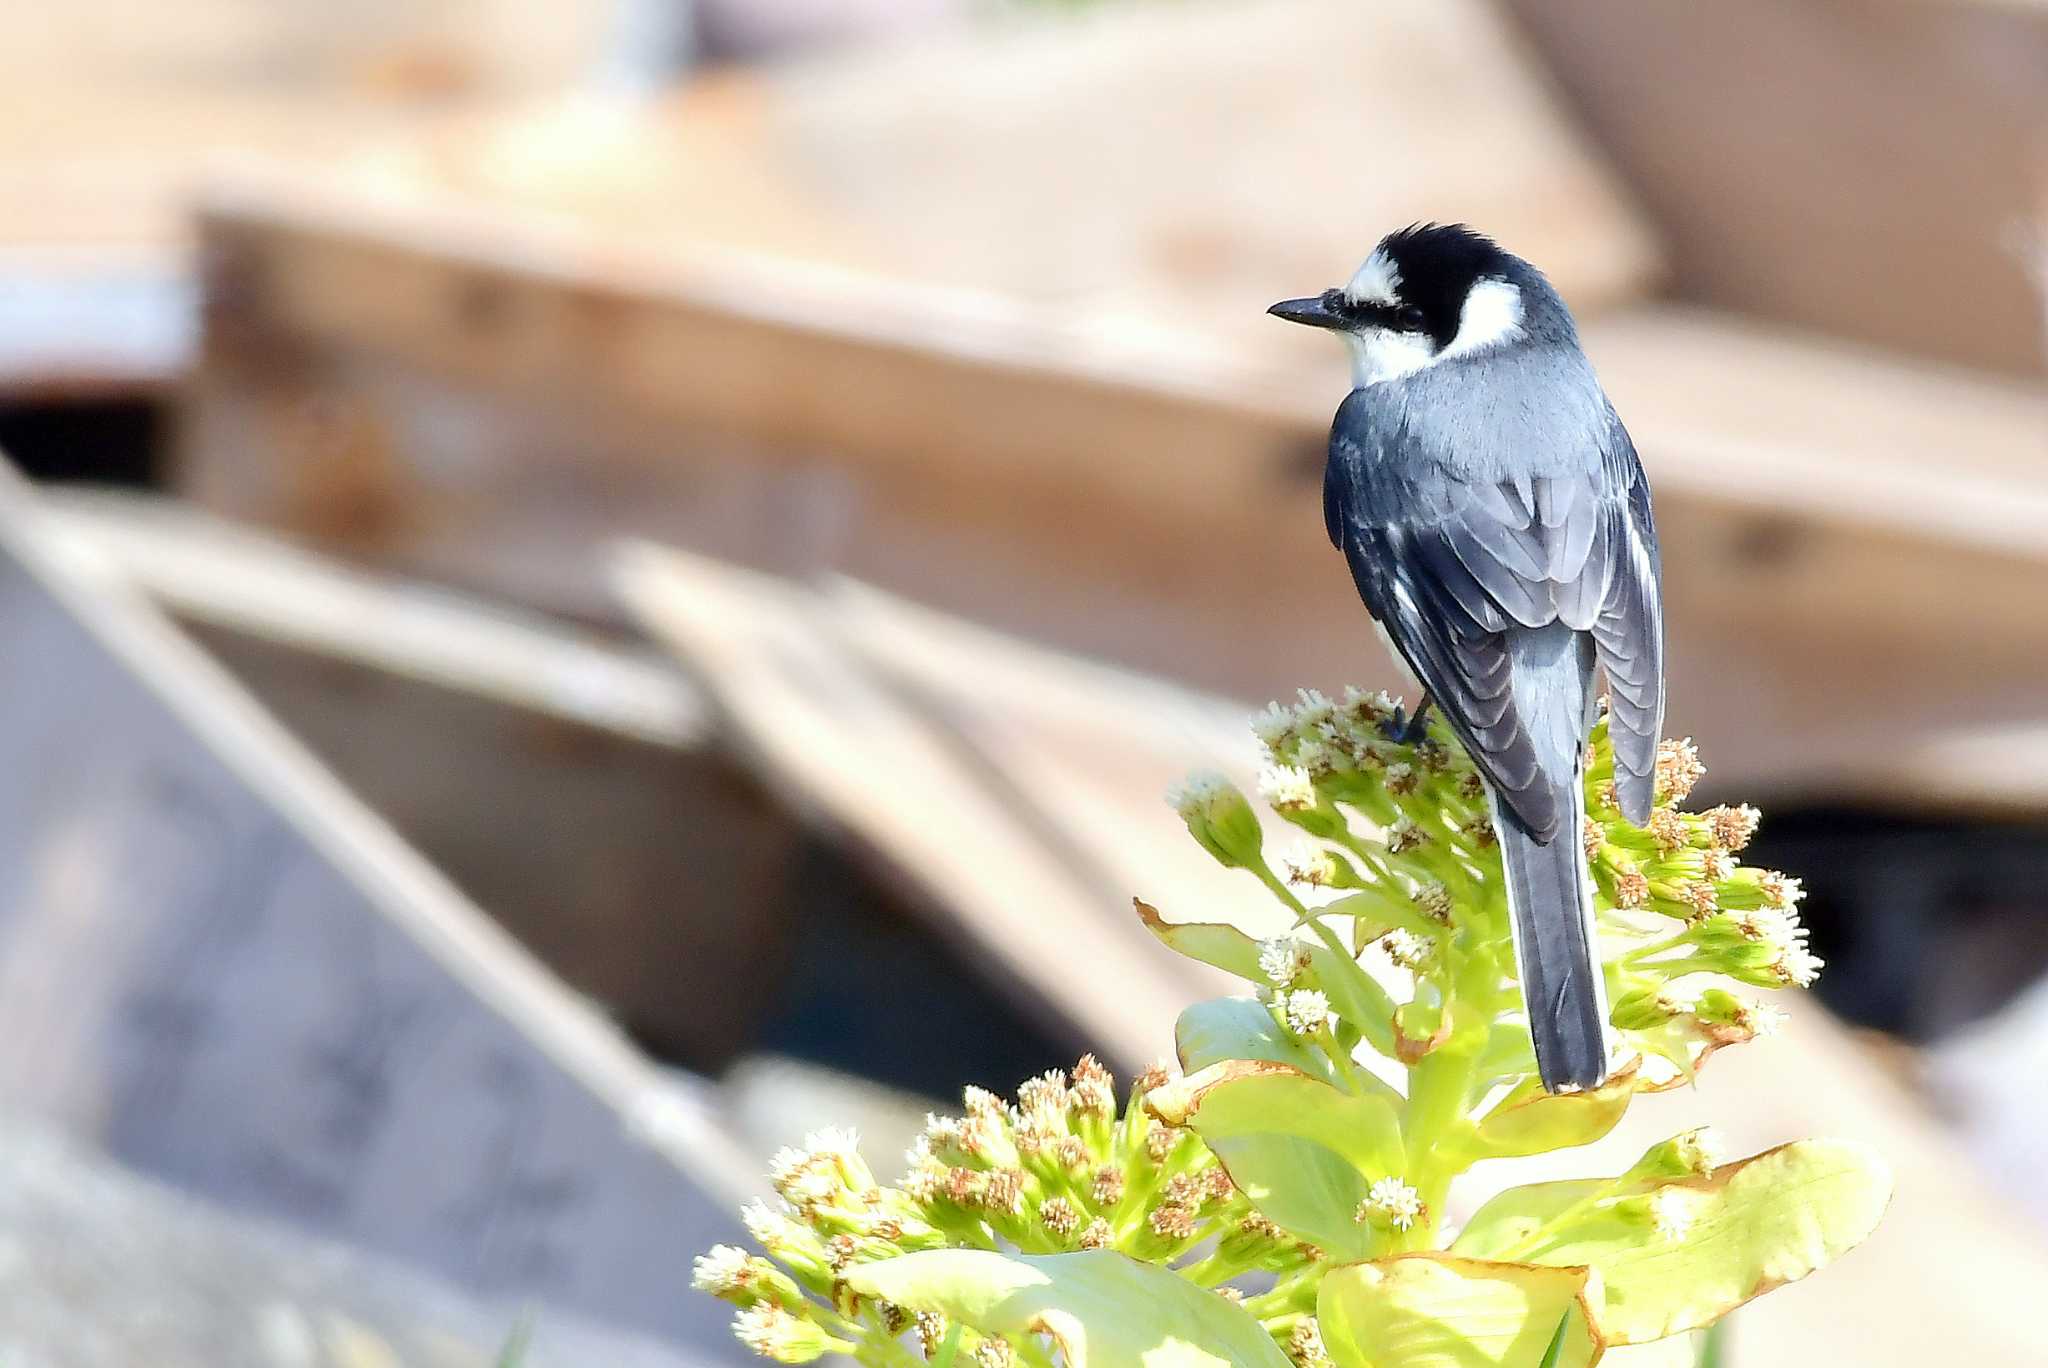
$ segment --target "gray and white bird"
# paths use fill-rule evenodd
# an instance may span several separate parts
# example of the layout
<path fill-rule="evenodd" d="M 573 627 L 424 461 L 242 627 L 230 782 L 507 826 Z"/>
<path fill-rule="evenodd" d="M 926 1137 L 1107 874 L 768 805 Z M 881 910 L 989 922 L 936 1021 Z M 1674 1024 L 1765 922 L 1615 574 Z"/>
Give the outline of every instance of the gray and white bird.
<path fill-rule="evenodd" d="M 1585 743 L 1596 714 L 1596 675 L 1607 676 L 1618 805 L 1639 826 L 1649 817 L 1664 701 L 1660 562 L 1648 485 L 1631 440 L 1582 351 L 1571 313 L 1539 270 L 1462 225 L 1414 225 L 1385 237 L 1345 287 L 1271 306 L 1276 317 L 1338 332 L 1351 352 L 1353 389 L 1335 414 L 1324 481 L 1325 522 L 1367 608 L 1423 690 L 1410 730 L 1432 700 L 1486 781 L 1502 856 L 1516 952 L 1539 1074 L 1548 1091 L 1597 1087 L 1606 1077 L 1605 999 L 1583 840 Z"/>

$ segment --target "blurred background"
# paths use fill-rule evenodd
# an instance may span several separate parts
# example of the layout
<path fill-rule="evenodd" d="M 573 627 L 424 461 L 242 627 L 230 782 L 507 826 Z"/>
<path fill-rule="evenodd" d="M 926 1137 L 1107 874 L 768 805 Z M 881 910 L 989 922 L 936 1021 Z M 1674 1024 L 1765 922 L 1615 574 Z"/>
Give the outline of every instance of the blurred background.
<path fill-rule="evenodd" d="M 1263 317 L 1267 303 L 1344 281 L 1380 234 L 1418 219 L 1467 220 L 1545 268 L 1566 296 L 1657 486 L 1671 630 L 1671 734 L 1697 736 L 1711 771 L 1701 797 L 1765 807 L 1754 859 L 1805 878 L 1824 1004 L 1615 1140 L 1621 1162 L 1698 1111 L 1753 1148 L 1817 1130 L 1870 1139 L 1899 1165 L 1900 1197 L 1876 1240 L 1827 1275 L 1737 1316 L 1734 1363 L 2048 1362 L 2045 1333 L 2017 1309 L 2048 1270 L 2048 389 L 2048 4 L 2021 0 L 1021 0 L 80 0 L 0 13 L 0 445 L 22 476 L 0 490 L 0 1361 L 24 1364 L 486 1363 L 526 1307 L 536 1363 L 743 1362 L 716 1304 L 687 1292 L 689 1254 L 727 1236 L 770 1151 L 827 1120 L 858 1122 L 881 1168 L 967 1082 L 1001 1089 L 1090 1047 L 1124 1071 L 1167 1053 L 1177 1008 L 1217 986 L 1155 946 L 1127 909 L 1136 893 L 1177 919 L 1218 918 L 1249 895 L 1190 844 L 1158 793 L 1195 764 L 1250 772 L 1249 709 L 1300 687 L 1397 686 L 1317 516 L 1323 442 L 1346 378 L 1339 348 Z"/>

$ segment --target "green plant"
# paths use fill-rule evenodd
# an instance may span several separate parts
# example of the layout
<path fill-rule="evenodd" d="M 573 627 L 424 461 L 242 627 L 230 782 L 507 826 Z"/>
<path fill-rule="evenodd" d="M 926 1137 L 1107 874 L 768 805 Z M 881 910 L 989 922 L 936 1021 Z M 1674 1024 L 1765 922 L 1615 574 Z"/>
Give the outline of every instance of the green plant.
<path fill-rule="evenodd" d="M 1276 870 L 1251 801 L 1220 776 L 1196 776 L 1170 795 L 1194 837 L 1217 860 L 1254 878 L 1292 915 L 1293 931 L 1259 940 L 1230 924 L 1172 922 L 1141 902 L 1137 912 L 1167 947 L 1246 979 L 1255 995 L 1192 1005 L 1175 1027 L 1181 1072 L 1147 1071 L 1119 1112 L 1108 1073 L 1092 1060 L 1024 1083 L 1014 1104 L 970 1088 L 961 1118 L 933 1118 L 897 1185 L 877 1184 L 849 1136 L 826 1131 L 775 1161 L 781 1208 L 751 1207 L 746 1222 L 767 1257 L 724 1246 L 698 1260 L 696 1284 L 739 1305 L 739 1337 L 765 1356 L 795 1363 L 835 1352 L 881 1366 L 955 1354 L 978 1365 L 1338 1365 L 1344 1368 L 1588 1365 L 1607 1357 L 1691 1364 L 1691 1336 L 1746 1300 L 1825 1265 L 1872 1230 L 1890 1193 L 1883 1162 L 1855 1143 L 1807 1140 L 1724 1164 L 1709 1133 L 1692 1131 L 1655 1146 L 1623 1174 L 1507 1189 L 1452 1227 L 1451 1186 L 1476 1165 L 1587 1144 L 1611 1131 L 1635 1097 L 1687 1083 L 1714 1051 L 1767 1033 L 1777 1016 L 1743 991 L 1807 984 L 1819 968 L 1796 916 L 1797 882 L 1736 860 L 1758 821 L 1753 808 L 1681 809 L 1702 769 L 1689 742 L 1667 743 L 1659 758 L 1657 809 L 1640 830 L 1615 810 L 1604 724 L 1591 742 L 1585 848 L 1596 875 L 1607 987 L 1620 1060 L 1597 1091 L 1549 1096 L 1535 1078 L 1484 797 L 1475 772 L 1443 732 L 1406 746 L 1386 739 L 1393 701 L 1351 690 L 1339 704 L 1313 692 L 1254 721 L 1269 756 L 1261 796 L 1304 841 Z"/>

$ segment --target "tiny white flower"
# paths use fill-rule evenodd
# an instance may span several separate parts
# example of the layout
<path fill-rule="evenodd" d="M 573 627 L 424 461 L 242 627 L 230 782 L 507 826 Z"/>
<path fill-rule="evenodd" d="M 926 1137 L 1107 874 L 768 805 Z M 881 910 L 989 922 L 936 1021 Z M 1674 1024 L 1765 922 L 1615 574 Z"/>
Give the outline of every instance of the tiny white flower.
<path fill-rule="evenodd" d="M 1787 948 L 1778 963 L 1779 970 L 1791 984 L 1801 987 L 1808 987 L 1816 980 L 1825 961 L 1815 955 L 1803 944 L 1796 944 Z"/>
<path fill-rule="evenodd" d="M 756 1200 L 745 1205 L 740 1212 L 742 1221 L 752 1238 L 760 1244 L 770 1245 L 783 1236 L 789 1225 L 787 1217 L 771 1208 L 764 1202 Z"/>
<path fill-rule="evenodd" d="M 804 1138 L 804 1147 L 813 1155 L 850 1158 L 857 1155 L 859 1139 L 858 1132 L 852 1128 L 828 1127 L 811 1133 Z"/>
<path fill-rule="evenodd" d="M 1434 947 L 1432 943 L 1402 928 L 1392 928 L 1379 938 L 1378 944 L 1396 966 L 1415 972 L 1421 972 L 1428 967 Z"/>
<path fill-rule="evenodd" d="M 697 1256 L 693 1264 L 692 1285 L 695 1289 L 717 1295 L 733 1292 L 744 1286 L 749 1274 L 749 1253 L 744 1249 L 734 1245 L 721 1244 Z"/>
<path fill-rule="evenodd" d="M 1295 724 L 1298 731 L 1306 732 L 1331 719 L 1335 711 L 1335 706 L 1330 699 L 1318 690 L 1312 689 L 1297 690 L 1299 702 L 1294 711 Z"/>
<path fill-rule="evenodd" d="M 1259 969 L 1275 987 L 1285 988 L 1291 986 L 1310 960 L 1306 947 L 1291 936 L 1281 936 L 1259 942 Z"/>
<path fill-rule="evenodd" d="M 1704 1175 L 1709 1173 L 1724 1161 L 1727 1150 L 1725 1138 L 1715 1127 L 1708 1126 L 1698 1128 L 1680 1137 L 1681 1152 L 1694 1172 Z"/>
<path fill-rule="evenodd" d="M 734 1333 L 743 1345 L 761 1356 L 785 1362 L 802 1362 L 818 1357 L 824 1345 L 811 1343 L 821 1338 L 815 1328 L 807 1325 L 780 1305 L 764 1301 L 739 1313 L 733 1324 Z"/>
<path fill-rule="evenodd" d="M 1270 806 L 1278 810 L 1314 807 L 1317 801 L 1310 774 L 1300 767 L 1270 765 L 1262 768 L 1258 778 L 1258 790 L 1262 799 Z"/>
<path fill-rule="evenodd" d="M 1292 731 L 1294 719 L 1292 710 L 1277 702 L 1272 702 L 1249 720 L 1253 731 L 1269 750 L 1278 750 L 1285 742 Z"/>
<path fill-rule="evenodd" d="M 1367 1202 L 1375 1214 L 1395 1229 L 1404 1231 L 1412 1227 L 1422 1213 L 1422 1204 L 1417 1190 L 1399 1178 L 1386 1177 L 1374 1181 L 1368 1191 Z"/>
<path fill-rule="evenodd" d="M 1383 690 L 1366 691 L 1354 686 L 1347 686 L 1344 692 L 1343 705 L 1345 711 L 1376 720 L 1385 718 L 1391 715 L 1396 705 L 1393 697 Z"/>
<path fill-rule="evenodd" d="M 1310 735 L 1301 740 L 1295 750 L 1295 755 L 1298 765 L 1310 773 L 1334 768 L 1338 756 L 1336 750 L 1320 736 Z"/>
<path fill-rule="evenodd" d="M 1202 813 L 1208 805 L 1224 794 L 1231 786 L 1227 776 L 1215 771 L 1202 771 L 1187 776 L 1168 788 L 1165 795 L 1166 802 L 1185 817 Z"/>
<path fill-rule="evenodd" d="M 1663 1187 L 1653 1193 L 1649 1200 L 1650 1215 L 1657 1235 L 1664 1240 L 1674 1242 L 1684 1239 L 1693 1226 L 1696 1215 L 1691 1194 L 1683 1188 Z"/>
<path fill-rule="evenodd" d="M 771 1181 L 778 1190 L 783 1189 L 798 1178 L 810 1161 L 811 1156 L 808 1152 L 792 1147 L 785 1146 L 777 1150 L 770 1160 L 769 1173 Z"/>
<path fill-rule="evenodd" d="M 1427 843 L 1429 839 L 1429 833 L 1414 822 L 1412 818 L 1403 813 L 1386 830 L 1386 845 L 1392 853 L 1401 854 Z"/>
<path fill-rule="evenodd" d="M 1749 1028 L 1760 1036 L 1775 1035 L 1782 1027 L 1786 1019 L 1786 1013 L 1774 1006 L 1759 1003 L 1746 1006 L 1745 1021 Z"/>
<path fill-rule="evenodd" d="M 1287 994 L 1284 1000 L 1284 1010 L 1289 1028 L 1297 1034 L 1306 1035 L 1314 1033 L 1330 1022 L 1332 1017 L 1327 997 L 1322 992 L 1314 990 L 1296 990 Z"/>
<path fill-rule="evenodd" d="M 1283 859 L 1284 874 L 1290 882 L 1315 887 L 1328 887 L 1336 881 L 1339 871 L 1335 857 L 1325 848 L 1312 840 L 1301 840 Z"/>

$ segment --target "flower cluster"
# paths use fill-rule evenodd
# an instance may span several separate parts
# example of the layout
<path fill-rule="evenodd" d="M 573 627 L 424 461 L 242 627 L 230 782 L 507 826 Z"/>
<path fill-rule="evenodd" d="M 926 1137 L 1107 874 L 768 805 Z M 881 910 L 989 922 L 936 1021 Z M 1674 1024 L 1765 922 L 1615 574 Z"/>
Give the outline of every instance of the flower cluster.
<path fill-rule="evenodd" d="M 1448 947 L 1507 935 L 1487 798 L 1476 769 L 1441 725 L 1410 741 L 1400 705 L 1384 693 L 1349 689 L 1339 701 L 1306 689 L 1293 705 L 1270 704 L 1252 723 L 1267 755 L 1257 788 L 1265 804 L 1302 836 L 1275 873 L 1249 799 L 1218 776 L 1204 777 L 1167 795 L 1200 842 L 1223 864 L 1257 873 L 1306 924 L 1315 898 L 1314 919 L 1350 918 L 1354 953 L 1369 946 L 1416 981 L 1413 1016 L 1421 1020 L 1450 989 Z M 1664 741 L 1656 763 L 1656 800 L 1646 827 L 1623 819 L 1615 801 L 1612 757 L 1603 720 L 1592 736 L 1582 839 L 1595 882 L 1613 1024 L 1638 1053 L 1671 1067 L 1655 1077 L 1689 1074 L 1712 1050 L 1770 1031 L 1779 1016 L 1740 990 L 1810 985 L 1820 968 L 1798 916 L 1799 881 L 1736 859 L 1757 828 L 1759 813 L 1745 804 L 1688 813 L 1681 806 L 1705 772 L 1690 740 Z M 1306 947 L 1290 936 L 1262 943 L 1260 967 L 1283 1022 L 1312 1032 L 1324 1018 L 1296 1006 Z"/>
<path fill-rule="evenodd" d="M 911 1329 L 927 1356 L 955 1329 L 942 1315 L 911 1313 L 863 1299 L 846 1288 L 845 1272 L 857 1265 L 937 1248 L 999 1249 L 1036 1254 L 1110 1248 L 1147 1263 L 1172 1265 L 1197 1284 L 1216 1288 L 1249 1271 L 1286 1274 L 1313 1265 L 1321 1251 L 1285 1235 L 1252 1209 L 1205 1146 L 1188 1129 L 1165 1124 L 1145 1110 L 1145 1096 L 1170 1080 L 1163 1066 L 1141 1073 L 1120 1112 L 1110 1071 L 1088 1055 L 1069 1074 L 1055 1070 L 1023 1082 L 1013 1103 L 981 1088 L 965 1089 L 961 1116 L 932 1116 L 908 1155 L 909 1170 L 896 1185 L 877 1185 L 849 1133 L 827 1129 L 774 1157 L 770 1172 L 781 1204 L 755 1203 L 742 1213 L 749 1232 L 770 1257 L 722 1245 L 697 1259 L 695 1285 L 740 1307 L 734 1333 L 755 1352 L 782 1362 L 806 1362 L 830 1351 L 891 1363 Z M 1031 1341 L 1011 1342 L 961 1327 L 961 1363 L 1038 1363 L 1041 1350 Z"/>
<path fill-rule="evenodd" d="M 696 1285 L 737 1305 L 740 1340 L 785 1363 L 843 1353 L 871 1366 L 941 1360 L 981 1368 L 1053 1368 L 1093 1338 L 1256 1368 L 1411 1368 L 1448 1361 L 1496 1361 L 1501 1342 L 1553 1343 L 1569 1362 L 1703 1327 L 1759 1291 L 1814 1271 L 1870 1232 L 1890 1191 L 1883 1163 L 1856 1145 L 1806 1141 L 1726 1164 L 1708 1131 L 1677 1135 L 1615 1177 L 1513 1188 L 1449 1224 L 1452 1183 L 1477 1164 L 1590 1144 L 1616 1126 L 1633 1097 L 1691 1079 L 1712 1052 L 1767 1031 L 1776 1015 L 1747 996 L 1754 989 L 1805 986 L 1820 967 L 1797 917 L 1798 881 L 1739 863 L 1759 817 L 1749 806 L 1682 807 L 1704 771 L 1690 742 L 1667 742 L 1658 753 L 1654 810 L 1640 829 L 1618 813 L 1605 722 L 1588 744 L 1583 847 L 1593 882 L 1616 1057 L 1599 1089 L 1551 1096 L 1536 1077 L 1485 786 L 1445 730 L 1414 727 L 1387 695 L 1354 690 L 1270 707 L 1253 722 L 1267 753 L 1258 793 L 1299 844 L 1275 869 L 1253 801 L 1220 774 L 1192 777 L 1168 795 L 1198 844 L 1224 866 L 1253 876 L 1293 917 L 1288 931 L 1257 940 L 1232 922 L 1172 922 L 1141 901 L 1139 915 L 1167 947 L 1244 979 L 1254 994 L 1190 1005 L 1175 1029 L 1183 1075 L 1147 1070 L 1119 1110 L 1110 1074 L 1094 1059 L 1026 1081 L 1012 1101 L 969 1087 L 960 1116 L 931 1117 L 896 1185 L 877 1184 L 850 1135 L 826 1130 L 772 1163 L 779 1204 L 749 1207 L 745 1222 L 766 1256 L 723 1245 L 698 1259 Z"/>

